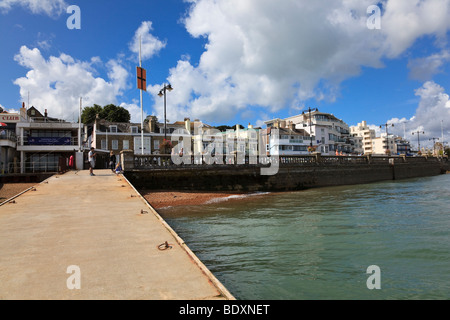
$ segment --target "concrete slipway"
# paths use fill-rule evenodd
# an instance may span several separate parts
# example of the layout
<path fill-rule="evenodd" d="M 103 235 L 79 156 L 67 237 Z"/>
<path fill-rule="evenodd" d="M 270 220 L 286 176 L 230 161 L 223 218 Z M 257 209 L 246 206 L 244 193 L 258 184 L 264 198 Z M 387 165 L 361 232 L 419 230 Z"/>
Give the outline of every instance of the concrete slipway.
<path fill-rule="evenodd" d="M 164 300 L 190 300 L 235 299 L 165 222 L 135 190 L 123 176 L 117 176 L 109 170 L 96 170 L 96 176 L 89 176 L 89 171 L 75 171 L 51 177 L 13 200 L 0 206 L 0 299 L 102 300 L 107 299 L 128 300 L 141 299 Z M 165 245 L 157 247 L 167 241 L 172 248 L 163 251 Z M 68 289 L 79 283 L 80 288 Z M 80 269 L 69 269 L 72 265 Z"/>

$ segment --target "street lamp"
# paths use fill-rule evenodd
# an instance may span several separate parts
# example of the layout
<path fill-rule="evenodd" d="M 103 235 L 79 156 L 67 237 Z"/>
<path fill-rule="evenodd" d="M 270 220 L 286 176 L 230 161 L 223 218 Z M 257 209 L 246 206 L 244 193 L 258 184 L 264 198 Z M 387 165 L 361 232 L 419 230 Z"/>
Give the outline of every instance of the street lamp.
<path fill-rule="evenodd" d="M 430 138 L 429 141 L 433 141 L 433 154 L 435 154 L 435 150 L 436 140 L 439 140 L 439 138 L 432 137 L 434 138 Z"/>
<path fill-rule="evenodd" d="M 167 140 L 167 136 L 166 121 L 167 123 L 166 116 L 166 91 L 168 90 L 169 92 L 173 90 L 172 86 L 169 83 L 168 85 L 164 85 L 164 86 L 160 91 L 158 95 L 159 97 L 163 97 L 164 95 L 164 140 Z"/>
<path fill-rule="evenodd" d="M 310 134 L 310 145 L 311 149 L 313 146 L 312 129 L 312 121 L 311 112 L 314 111 L 318 111 L 318 109 L 316 108 L 311 109 L 309 106 L 308 110 L 309 114 L 309 118 Z"/>
<path fill-rule="evenodd" d="M 386 123 L 379 126 L 381 130 L 382 127 L 385 127 L 386 131 L 386 154 L 389 150 L 389 146 L 388 133 L 388 127 L 390 126 L 394 127 L 394 124 L 390 124 Z"/>
<path fill-rule="evenodd" d="M 420 134 L 425 134 L 425 132 L 423 131 L 415 131 L 417 132 L 412 132 L 412 136 L 413 135 L 417 134 L 418 140 L 418 152 L 420 152 Z"/>

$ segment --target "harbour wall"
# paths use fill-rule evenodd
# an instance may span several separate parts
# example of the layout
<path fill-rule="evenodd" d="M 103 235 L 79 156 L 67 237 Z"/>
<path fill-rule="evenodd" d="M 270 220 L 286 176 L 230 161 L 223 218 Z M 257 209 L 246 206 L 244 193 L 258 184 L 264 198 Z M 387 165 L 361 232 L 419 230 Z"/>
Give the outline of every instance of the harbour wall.
<path fill-rule="evenodd" d="M 310 188 L 330 186 L 362 184 L 390 180 L 396 180 L 420 177 L 434 176 L 445 173 L 449 170 L 448 160 L 428 159 L 407 161 L 401 158 L 392 160 L 367 162 L 369 163 L 333 162 L 285 163 L 281 164 L 276 175 L 267 176 L 261 175 L 261 166 L 237 165 L 222 165 L 210 166 L 204 165 L 194 166 L 176 166 L 165 169 L 158 168 L 148 169 L 135 169 L 125 170 L 126 177 L 137 189 L 183 191 L 226 192 L 286 191 L 304 190 Z"/>

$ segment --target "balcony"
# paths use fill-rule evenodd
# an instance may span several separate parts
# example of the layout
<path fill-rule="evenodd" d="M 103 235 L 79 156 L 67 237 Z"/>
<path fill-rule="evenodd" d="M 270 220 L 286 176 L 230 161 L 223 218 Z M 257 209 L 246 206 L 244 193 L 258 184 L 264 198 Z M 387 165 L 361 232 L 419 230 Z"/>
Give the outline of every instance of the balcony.
<path fill-rule="evenodd" d="M 5 147 L 10 147 L 15 148 L 16 146 L 17 137 L 15 133 L 11 131 L 7 130 L 3 130 L 1 131 L 0 132 L 0 146 Z"/>

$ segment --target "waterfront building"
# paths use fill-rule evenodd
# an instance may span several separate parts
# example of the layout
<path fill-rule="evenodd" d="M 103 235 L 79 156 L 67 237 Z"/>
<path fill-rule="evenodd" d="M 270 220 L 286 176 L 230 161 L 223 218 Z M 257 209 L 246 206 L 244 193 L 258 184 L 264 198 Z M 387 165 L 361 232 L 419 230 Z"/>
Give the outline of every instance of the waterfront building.
<path fill-rule="evenodd" d="M 268 128 L 272 128 L 276 127 L 291 130 L 295 129 L 300 131 L 303 136 L 309 137 L 309 141 L 302 139 L 304 144 L 306 141 L 308 146 L 312 144 L 316 151 L 324 155 L 347 154 L 354 154 L 354 149 L 355 142 L 350 135 L 349 126 L 343 120 L 339 119 L 332 114 L 324 113 L 317 110 L 311 112 L 303 112 L 302 114 L 283 119 L 275 119 L 264 122 Z M 295 145 L 299 143 L 295 141 L 288 141 L 287 148 L 288 154 L 294 154 Z"/>
<path fill-rule="evenodd" d="M 49 172 L 55 172 L 60 171 L 65 168 L 68 164 L 70 156 L 75 156 L 76 151 L 80 149 L 79 132 L 79 124 L 49 117 L 46 110 L 43 115 L 37 108 L 33 107 L 27 109 L 23 106 L 20 110 L 19 122 L 16 123 L 17 146 L 16 149 L 20 156 L 20 173 Z M 17 173 L 17 168 L 14 168 L 14 172 Z"/>
<path fill-rule="evenodd" d="M 374 146 L 373 140 L 376 138 L 376 133 L 374 129 L 372 129 L 368 126 L 366 121 L 363 121 L 356 126 L 350 126 L 350 132 L 353 137 L 358 143 L 358 148 L 355 148 L 356 153 L 368 155 L 369 154 L 373 154 L 374 152 L 373 146 Z M 361 146 L 359 143 L 361 141 Z M 362 142 L 361 139 L 362 137 Z"/>
<path fill-rule="evenodd" d="M 373 154 L 380 155 L 390 154 L 393 155 L 411 155 L 411 147 L 409 141 L 401 137 L 394 135 L 388 135 L 386 139 L 386 134 L 381 134 L 381 136 L 371 140 L 373 144 L 372 146 Z"/>
<path fill-rule="evenodd" d="M 14 171 L 14 159 L 16 156 L 17 139 L 16 132 L 16 126 L 20 119 L 20 114 L 14 113 L 2 112 L 0 115 L 0 121 L 2 124 L 0 128 L 0 174 L 10 173 Z M 17 158 L 16 160 L 16 167 L 17 165 Z"/>

